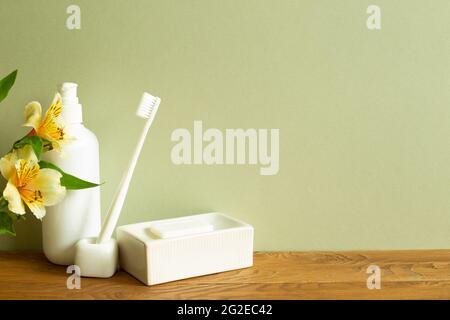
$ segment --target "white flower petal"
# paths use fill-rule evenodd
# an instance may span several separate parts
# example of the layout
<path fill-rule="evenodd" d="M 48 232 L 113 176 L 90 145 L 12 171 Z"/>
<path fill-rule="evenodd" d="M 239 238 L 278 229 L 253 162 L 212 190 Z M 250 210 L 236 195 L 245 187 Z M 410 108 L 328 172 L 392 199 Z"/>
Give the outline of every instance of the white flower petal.
<path fill-rule="evenodd" d="M 9 153 L 0 159 L 0 171 L 2 175 L 6 180 L 10 180 L 15 174 L 15 163 L 16 158 L 14 153 Z"/>
<path fill-rule="evenodd" d="M 23 159 L 29 161 L 38 162 L 37 156 L 36 155 L 31 145 L 25 145 L 25 146 L 19 149 L 15 149 L 14 151 L 16 156 L 16 159 Z"/>
<path fill-rule="evenodd" d="M 36 202 L 32 203 L 27 203 L 27 205 L 31 211 L 37 219 L 41 219 L 45 216 L 46 212 L 45 206 L 41 203 Z"/>
<path fill-rule="evenodd" d="M 60 179 L 63 176 L 58 171 L 51 169 L 46 168 L 41 170 L 35 180 L 32 184 L 34 188 L 42 193 L 43 200 L 44 206 L 51 206 L 56 204 L 60 202 L 65 196 L 66 192 L 66 187 L 61 186 Z"/>
<path fill-rule="evenodd" d="M 33 101 L 26 105 L 24 114 L 25 118 L 25 122 L 24 126 L 31 127 L 32 127 L 37 130 L 40 124 L 42 117 L 42 108 L 39 102 Z"/>
<path fill-rule="evenodd" d="M 15 186 L 11 183 L 9 181 L 6 187 L 3 192 L 3 196 L 8 202 L 8 209 L 13 212 L 17 214 L 22 215 L 26 213 L 24 205 L 22 201 L 21 196 L 19 192 Z"/>

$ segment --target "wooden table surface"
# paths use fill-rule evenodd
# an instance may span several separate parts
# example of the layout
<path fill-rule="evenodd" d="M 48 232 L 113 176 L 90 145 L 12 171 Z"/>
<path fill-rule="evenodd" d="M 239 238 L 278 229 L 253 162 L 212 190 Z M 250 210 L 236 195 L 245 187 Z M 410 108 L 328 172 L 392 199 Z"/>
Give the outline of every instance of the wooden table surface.
<path fill-rule="evenodd" d="M 81 289 L 67 289 L 66 283 L 68 276 L 65 267 L 53 265 L 46 260 L 42 253 L 16 252 L 0 252 L 0 299 L 450 299 L 450 250 L 415 250 L 409 251 L 324 252 L 295 252 L 271 253 L 257 252 L 254 256 L 254 266 L 250 268 L 183 280 L 154 286 L 146 286 L 122 270 L 110 279 L 81 278 Z M 381 289 L 368 289 L 366 283 L 368 277 L 367 268 L 371 265 L 377 265 L 381 271 Z"/>

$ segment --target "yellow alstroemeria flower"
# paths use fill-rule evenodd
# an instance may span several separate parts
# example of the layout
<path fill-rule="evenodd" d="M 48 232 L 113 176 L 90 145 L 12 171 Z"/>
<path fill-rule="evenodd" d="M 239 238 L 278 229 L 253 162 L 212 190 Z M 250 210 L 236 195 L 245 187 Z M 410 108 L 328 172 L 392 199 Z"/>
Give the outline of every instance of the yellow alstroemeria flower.
<path fill-rule="evenodd" d="M 61 174 L 55 170 L 46 168 L 40 169 L 37 159 L 30 145 L 28 145 L 20 149 L 15 149 L 4 157 L 0 159 L 0 170 L 2 175 L 8 182 L 6 187 L 3 192 L 3 196 L 8 202 L 8 209 L 13 212 L 20 215 L 26 214 L 24 202 L 34 215 L 39 219 L 43 218 L 46 213 L 45 207 L 54 205 L 61 201 L 65 196 L 66 190 L 60 183 Z"/>
<path fill-rule="evenodd" d="M 25 118 L 25 126 L 34 128 L 28 135 L 36 135 L 44 139 L 48 140 L 51 144 L 52 149 L 55 149 L 61 152 L 61 147 L 68 139 L 64 126 L 63 120 L 61 116 L 62 105 L 61 96 L 57 92 L 51 105 L 47 111 L 43 119 L 42 118 L 42 108 L 39 102 L 33 101 L 26 105 L 24 114 Z"/>

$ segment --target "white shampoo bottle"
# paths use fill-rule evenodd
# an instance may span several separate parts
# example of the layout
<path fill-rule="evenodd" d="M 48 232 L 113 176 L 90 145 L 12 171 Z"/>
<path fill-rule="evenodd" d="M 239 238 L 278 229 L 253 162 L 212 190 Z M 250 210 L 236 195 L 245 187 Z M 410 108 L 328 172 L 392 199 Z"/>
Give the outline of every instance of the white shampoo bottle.
<path fill-rule="evenodd" d="M 100 187 L 95 187 L 90 189 L 76 190 L 68 190 L 66 196 L 62 202 L 54 206 L 47 207 L 47 212 L 42 222 L 43 251 L 48 260 L 56 264 L 65 265 L 72 265 L 74 262 L 76 242 L 82 238 L 97 237 L 101 226 L 100 195 Z M 54 150 L 43 154 L 43 159 L 56 165 L 67 173 L 91 182 L 99 183 L 99 145 L 96 136 L 83 125 L 82 108 L 77 96 L 77 83 L 62 83 L 60 90 L 62 101 L 62 116 L 66 124 L 66 133 L 72 140 L 63 146 L 63 153 Z"/>

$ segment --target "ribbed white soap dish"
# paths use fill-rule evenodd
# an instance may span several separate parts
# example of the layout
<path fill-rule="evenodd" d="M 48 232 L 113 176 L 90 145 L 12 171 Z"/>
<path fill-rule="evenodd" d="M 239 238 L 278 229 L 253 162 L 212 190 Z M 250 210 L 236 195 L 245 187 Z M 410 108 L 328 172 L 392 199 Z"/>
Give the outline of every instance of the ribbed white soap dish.
<path fill-rule="evenodd" d="M 208 213 L 198 215 L 126 225 L 117 228 L 117 238 L 119 246 L 120 267 L 147 285 L 152 285 L 192 277 L 249 267 L 253 265 L 253 227 L 245 223 L 220 213 Z"/>

